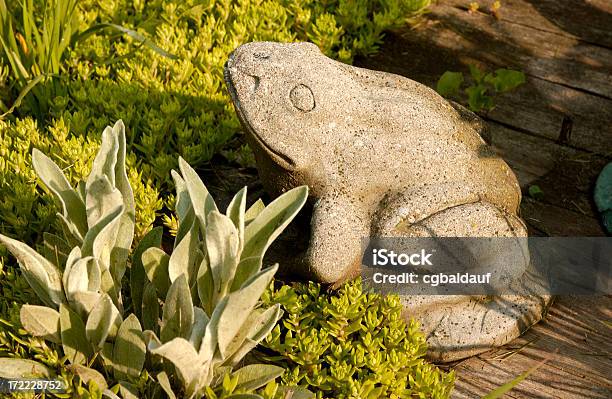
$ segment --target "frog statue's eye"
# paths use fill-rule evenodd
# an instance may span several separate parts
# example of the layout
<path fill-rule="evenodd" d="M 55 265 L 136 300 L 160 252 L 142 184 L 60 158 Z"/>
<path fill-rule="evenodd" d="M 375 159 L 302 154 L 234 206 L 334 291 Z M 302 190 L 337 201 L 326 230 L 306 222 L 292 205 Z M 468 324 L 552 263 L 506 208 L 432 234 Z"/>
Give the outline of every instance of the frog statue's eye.
<path fill-rule="evenodd" d="M 302 84 L 299 84 L 291 90 L 289 95 L 292 105 L 299 110 L 303 112 L 308 112 L 314 109 L 315 105 L 315 101 L 314 96 L 312 90 L 308 87 Z"/>

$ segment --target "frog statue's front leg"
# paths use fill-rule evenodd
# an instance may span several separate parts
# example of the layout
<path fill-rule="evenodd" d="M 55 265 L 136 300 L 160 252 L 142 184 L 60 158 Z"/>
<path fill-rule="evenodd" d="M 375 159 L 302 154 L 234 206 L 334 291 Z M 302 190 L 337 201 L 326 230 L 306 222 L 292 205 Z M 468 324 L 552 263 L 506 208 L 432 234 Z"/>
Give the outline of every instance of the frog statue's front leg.
<path fill-rule="evenodd" d="M 370 219 L 367 211 L 362 203 L 351 198 L 347 195 L 333 192 L 324 195 L 315 203 L 311 223 L 312 228 L 309 248 L 306 254 L 306 265 L 309 269 L 309 274 L 314 276 L 320 282 L 336 285 L 357 275 L 360 269 L 362 252 L 362 241 L 364 237 L 368 237 L 370 230 Z"/>

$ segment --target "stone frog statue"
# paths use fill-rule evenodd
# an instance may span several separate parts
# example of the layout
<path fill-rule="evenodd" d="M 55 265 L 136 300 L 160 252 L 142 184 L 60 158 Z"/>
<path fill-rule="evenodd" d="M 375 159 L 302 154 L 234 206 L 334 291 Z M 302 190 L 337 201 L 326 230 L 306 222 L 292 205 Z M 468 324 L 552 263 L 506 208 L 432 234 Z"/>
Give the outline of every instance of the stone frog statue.
<path fill-rule="evenodd" d="M 522 195 L 516 177 L 504 161 L 494 154 L 481 137 L 485 127 L 478 117 L 461 106 L 450 103 L 425 86 L 401 76 L 349 66 L 326 57 L 314 44 L 256 42 L 242 45 L 232 53 L 225 67 L 225 79 L 234 105 L 255 156 L 261 180 L 269 194 L 277 195 L 298 185 L 307 184 L 310 188 L 313 210 L 309 248 L 303 259 L 305 270 L 309 276 L 325 283 L 336 284 L 358 274 L 363 254 L 362 239 L 370 236 L 441 237 L 527 237 L 527 229 L 517 214 Z M 406 316 L 419 318 L 428 337 L 433 358 L 442 361 L 464 357 L 504 343 L 517 336 L 540 318 L 545 301 L 506 297 L 499 300 L 469 296 L 427 297 L 402 297 Z M 507 268 L 506 275 L 521 276 L 529 262 L 528 257 Z"/>

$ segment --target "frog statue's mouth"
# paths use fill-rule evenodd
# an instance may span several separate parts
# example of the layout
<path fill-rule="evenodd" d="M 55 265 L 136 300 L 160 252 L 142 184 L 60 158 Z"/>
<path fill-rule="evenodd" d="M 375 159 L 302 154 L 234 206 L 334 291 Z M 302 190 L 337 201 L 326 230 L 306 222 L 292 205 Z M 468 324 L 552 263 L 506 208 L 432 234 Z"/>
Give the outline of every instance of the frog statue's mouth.
<path fill-rule="evenodd" d="M 297 165 L 290 157 L 274 148 L 265 140 L 261 136 L 250 122 L 241 103 L 240 98 L 236 84 L 235 85 L 234 80 L 239 74 L 238 78 L 249 78 L 260 79 L 252 77 L 248 74 L 236 68 L 235 61 L 235 54 L 231 53 L 228 59 L 224 66 L 224 79 L 229 93 L 240 122 L 245 129 L 248 136 L 271 157 L 272 157 L 277 164 L 288 170 L 292 170 L 296 169 Z"/>

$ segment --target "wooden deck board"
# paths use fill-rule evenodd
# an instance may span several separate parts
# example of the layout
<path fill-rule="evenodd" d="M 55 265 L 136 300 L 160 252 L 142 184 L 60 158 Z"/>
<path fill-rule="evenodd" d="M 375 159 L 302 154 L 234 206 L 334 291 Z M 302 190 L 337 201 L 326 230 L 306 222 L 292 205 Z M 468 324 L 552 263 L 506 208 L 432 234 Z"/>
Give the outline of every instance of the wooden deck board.
<path fill-rule="evenodd" d="M 560 35 L 567 36 L 598 46 L 612 48 L 612 7 L 612 3 L 608 0 L 573 1 L 568 5 L 558 0 L 504 0 L 498 16 L 502 20 L 510 23 L 522 25 Z M 446 2 L 459 7 L 465 7 L 466 1 L 457 0 Z M 480 1 L 485 11 L 492 1 Z M 572 11 L 567 13 L 568 9 Z"/>
<path fill-rule="evenodd" d="M 400 74 L 434 87 L 441 74 L 448 70 L 468 72 L 468 63 L 490 70 L 502 67 L 510 67 L 524 71 L 528 77 L 527 83 L 515 91 L 496 98 L 497 108 L 483 116 L 490 124 L 492 145 L 516 172 L 525 194 L 530 185 L 538 185 L 545 194 L 537 200 L 524 195 L 521 212 L 530 229 L 530 234 L 557 236 L 603 236 L 592 199 L 592 189 L 598 173 L 612 158 L 612 2 L 605 0 L 580 1 L 576 0 L 503 0 L 498 20 L 485 13 L 468 13 L 465 9 L 469 1 L 443 0 L 436 4 L 420 28 L 389 33 L 378 55 L 358 62 L 361 66 Z M 550 360 L 505 397 L 512 398 L 612 398 L 612 297 L 561 297 L 551 307 L 547 319 L 504 347 L 452 365 L 457 373 L 456 398 L 477 398 L 530 368 L 547 356 Z M 505 360 L 500 360 L 499 355 L 527 345 Z M 562 126 L 571 124 L 570 134 L 561 134 Z M 485 11 L 492 1 L 479 1 Z"/>
<path fill-rule="evenodd" d="M 611 318 L 612 300 L 608 297 L 597 298 L 591 297 L 563 297 L 552 307 L 546 321 L 540 323 L 530 330 L 523 336 L 502 348 L 481 355 L 463 362 L 456 366 L 458 377 L 454 397 L 459 398 L 470 398 L 477 397 L 528 369 L 544 358 L 550 357 L 546 365 L 540 368 L 514 390 L 509 397 L 518 398 L 609 398 L 612 394 L 612 384 L 610 380 L 610 350 L 609 327 L 603 322 Z M 500 356 L 510 352 L 519 349 L 515 354 L 505 359 Z"/>

